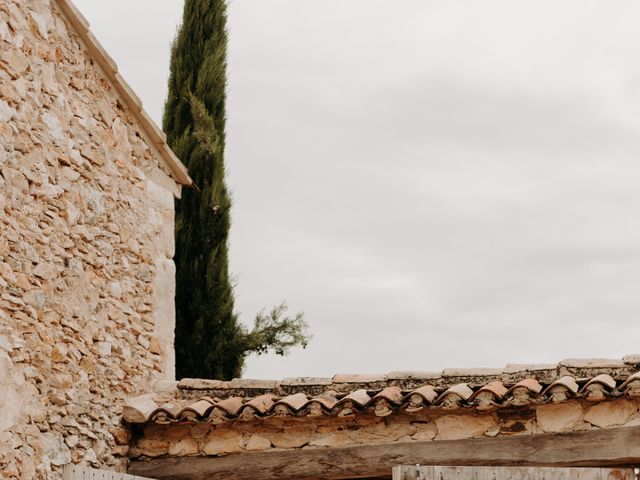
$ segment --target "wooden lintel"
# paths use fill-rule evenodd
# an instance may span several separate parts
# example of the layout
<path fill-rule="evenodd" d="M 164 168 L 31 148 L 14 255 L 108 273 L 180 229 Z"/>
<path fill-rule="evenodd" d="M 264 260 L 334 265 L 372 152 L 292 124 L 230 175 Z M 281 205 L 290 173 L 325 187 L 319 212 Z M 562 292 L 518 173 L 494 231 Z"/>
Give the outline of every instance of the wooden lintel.
<path fill-rule="evenodd" d="M 341 479 L 375 477 L 391 477 L 392 466 L 405 464 L 465 466 L 540 466 L 627 467 L 640 465 L 640 427 L 618 428 L 535 435 L 506 436 L 461 440 L 405 442 L 335 448 L 324 448 L 272 451 L 236 454 L 217 457 L 200 457 L 160 458 L 147 461 L 135 460 L 130 464 L 129 473 L 161 480 L 211 480 L 218 479 L 233 480 L 256 479 L 269 480 L 300 479 Z"/>

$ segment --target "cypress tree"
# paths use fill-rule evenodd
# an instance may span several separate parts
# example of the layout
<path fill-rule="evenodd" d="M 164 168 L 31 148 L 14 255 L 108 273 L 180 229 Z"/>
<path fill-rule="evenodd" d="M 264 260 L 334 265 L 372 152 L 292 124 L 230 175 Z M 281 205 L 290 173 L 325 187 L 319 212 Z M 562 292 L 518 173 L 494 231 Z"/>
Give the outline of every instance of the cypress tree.
<path fill-rule="evenodd" d="M 305 333 L 306 326 L 301 313 L 292 318 L 284 316 L 287 307 L 282 303 L 268 313 L 262 312 L 256 316 L 254 329 L 249 332 L 239 322 L 234 310 L 233 287 L 229 278 L 227 241 L 231 222 L 230 217 L 231 199 L 225 183 L 224 151 L 225 141 L 226 54 L 227 45 L 226 5 L 223 0 L 185 0 L 183 19 L 172 47 L 168 96 L 166 101 L 163 122 L 169 145 L 186 166 L 194 182 L 194 188 L 183 190 L 182 199 L 176 203 L 176 334 L 175 338 L 177 378 L 190 377 L 229 379 L 240 375 L 246 355 L 251 352 L 263 353 L 271 349 L 282 356 L 294 345 L 305 346 L 309 338 Z"/>

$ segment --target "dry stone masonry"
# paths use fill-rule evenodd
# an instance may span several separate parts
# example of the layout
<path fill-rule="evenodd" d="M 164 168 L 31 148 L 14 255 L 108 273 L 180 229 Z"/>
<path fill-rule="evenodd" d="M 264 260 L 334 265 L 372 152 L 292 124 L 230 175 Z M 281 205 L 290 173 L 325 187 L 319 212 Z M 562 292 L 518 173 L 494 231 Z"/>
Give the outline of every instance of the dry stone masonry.
<path fill-rule="evenodd" d="M 0 0 L 0 477 L 6 479 L 59 479 L 64 465 L 69 463 L 120 471 L 162 458 L 207 457 L 280 450 L 323 449 L 342 446 L 429 442 L 640 426 L 640 355 L 617 360 L 568 360 L 556 365 L 512 365 L 500 370 L 446 370 L 442 372 L 396 372 L 386 375 L 337 375 L 331 378 L 295 378 L 282 381 L 185 379 L 175 383 L 173 341 L 174 315 L 174 198 L 191 179 L 167 146 L 164 134 L 154 125 L 69 0 Z"/>
<path fill-rule="evenodd" d="M 516 409 L 512 411 L 471 412 L 425 411 L 382 418 L 371 414 L 309 419 L 275 417 L 267 419 L 215 425 L 210 423 L 150 424 L 144 428 L 129 452 L 131 458 L 146 458 L 219 455 L 280 449 L 300 449 L 382 444 L 397 442 L 453 440 L 488 437 L 537 434 L 640 425 L 640 401 L 615 400 L 602 404 L 594 405 L 587 402 L 573 401 L 557 405 L 541 405 L 534 408 Z"/>
<path fill-rule="evenodd" d="M 568 360 L 555 365 L 512 365 L 502 369 L 451 369 L 440 372 L 394 372 L 387 375 L 337 375 L 331 378 L 293 378 L 280 381 L 232 380 L 228 382 L 212 380 L 184 379 L 178 383 L 165 382 L 156 392 L 130 399 L 124 409 L 124 418 L 131 428 L 129 457 L 143 462 L 164 457 L 214 456 L 284 449 L 292 450 L 384 444 L 530 435 L 640 426 L 640 376 L 637 356 L 629 356 L 622 360 Z"/>
<path fill-rule="evenodd" d="M 35 0 L 0 0 L 0 477 L 28 479 L 58 478 L 63 464 L 73 463 L 119 470 L 125 469 L 126 435 L 119 427 L 122 402 L 127 396 L 150 389 L 154 381 L 174 376 L 172 342 L 174 318 L 173 201 L 180 188 L 149 136 L 129 106 L 136 103 L 117 91 L 112 80 L 118 74 L 106 74 L 90 50 L 101 50 L 82 41 L 60 6 L 70 9 L 67 1 Z"/>

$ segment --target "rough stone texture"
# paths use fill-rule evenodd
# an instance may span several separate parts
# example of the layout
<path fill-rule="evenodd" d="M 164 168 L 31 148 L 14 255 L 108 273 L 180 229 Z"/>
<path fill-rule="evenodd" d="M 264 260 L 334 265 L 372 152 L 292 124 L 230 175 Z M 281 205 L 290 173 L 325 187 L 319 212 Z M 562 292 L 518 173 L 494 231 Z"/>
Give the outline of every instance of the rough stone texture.
<path fill-rule="evenodd" d="M 399 442 L 432 441 L 513 435 L 526 435 L 624 425 L 631 426 L 640 423 L 639 400 L 613 399 L 595 404 L 587 400 L 572 400 L 565 403 L 513 408 L 507 411 L 465 412 L 461 409 L 407 413 L 384 417 L 369 415 L 291 418 L 273 417 L 215 425 L 211 423 L 149 424 L 142 426 L 138 440 L 134 441 L 129 452 L 131 458 L 167 456 L 208 455 L 220 455 L 274 449 L 324 448 Z"/>
<path fill-rule="evenodd" d="M 180 380 L 174 400 L 199 400 L 204 397 L 224 399 L 235 396 L 251 398 L 265 393 L 280 397 L 304 393 L 309 398 L 326 395 L 331 397 L 348 395 L 362 389 L 374 395 L 389 387 L 399 387 L 404 393 L 430 385 L 441 392 L 453 387 L 452 391 L 476 392 L 480 389 L 485 389 L 485 393 L 478 395 L 464 406 L 473 408 L 483 405 L 483 399 L 490 399 L 490 403 L 510 404 L 513 396 L 520 396 L 520 403 L 534 403 L 545 400 L 534 395 L 530 398 L 522 395 L 523 391 L 510 392 L 502 398 L 493 398 L 492 392 L 502 396 L 496 382 L 500 382 L 508 388 L 524 380 L 530 386 L 538 382 L 542 390 L 536 393 L 555 402 L 569 399 L 565 390 L 571 395 L 584 388 L 589 381 L 604 373 L 608 378 L 602 386 L 599 381 L 589 387 L 588 398 L 594 401 L 609 397 L 615 397 L 624 392 L 613 392 L 610 382 L 614 382 L 619 387 L 640 370 L 640 362 L 632 362 L 637 356 L 625 356 L 623 360 L 602 359 L 566 360 L 558 364 L 526 365 L 509 364 L 503 369 L 446 369 L 441 372 L 394 372 L 384 375 L 348 375 L 338 374 L 331 378 L 298 377 L 281 380 L 265 380 L 235 379 L 228 381 L 189 378 Z M 570 376 L 572 380 L 566 379 L 558 383 L 556 388 L 545 390 L 550 385 L 565 376 Z M 429 402 L 430 408 L 437 408 L 448 399 L 441 399 L 434 404 Z M 630 392 L 638 388 L 630 385 L 624 388 Z"/>
<path fill-rule="evenodd" d="M 628 421 L 630 417 L 638 411 L 637 405 L 630 401 L 621 400 L 615 403 L 605 402 L 595 405 L 589 409 L 585 415 L 584 420 L 600 428 L 604 428 L 623 425 Z"/>
<path fill-rule="evenodd" d="M 128 437 L 118 429 L 123 398 L 149 390 L 156 379 L 173 377 L 173 357 L 169 348 L 173 333 L 173 198 L 170 191 L 157 185 L 170 178 L 128 109 L 50 0 L 1 0 L 0 5 L 0 470 L 2 478 L 59 478 L 62 464 L 70 462 L 117 470 L 125 469 Z M 168 454 L 169 443 L 143 444 L 147 453 Z M 188 440 L 172 445 L 172 454 L 188 454 L 193 446 Z"/>
<path fill-rule="evenodd" d="M 584 414 L 582 405 L 574 402 L 569 403 L 544 405 L 537 407 L 536 412 L 538 425 L 545 432 L 555 432 L 572 430 L 582 422 Z"/>
<path fill-rule="evenodd" d="M 238 452 L 242 450 L 243 441 L 242 434 L 236 431 L 220 429 L 211 433 L 202 446 L 202 452 L 207 455 L 213 455 Z"/>
<path fill-rule="evenodd" d="M 470 438 L 483 436 L 487 432 L 497 426 L 495 419 L 491 416 L 457 415 L 448 415 L 437 418 L 434 420 L 438 433 L 437 438 L 443 440 Z"/>

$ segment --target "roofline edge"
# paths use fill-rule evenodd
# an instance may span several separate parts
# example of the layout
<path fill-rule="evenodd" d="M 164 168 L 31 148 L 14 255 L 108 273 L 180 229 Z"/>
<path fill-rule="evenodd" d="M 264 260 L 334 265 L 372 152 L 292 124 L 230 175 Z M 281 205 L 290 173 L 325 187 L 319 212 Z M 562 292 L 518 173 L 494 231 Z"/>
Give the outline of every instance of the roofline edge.
<path fill-rule="evenodd" d="M 166 135 L 142 107 L 142 103 L 139 98 L 119 73 L 117 65 L 102 46 L 90 30 L 90 24 L 71 0 L 55 0 L 55 2 L 85 44 L 90 54 L 98 63 L 103 70 L 108 79 L 114 86 L 118 93 L 129 107 L 141 128 L 171 171 L 176 182 L 184 186 L 192 186 L 193 182 L 188 173 L 187 169 L 171 149 L 166 141 Z"/>

